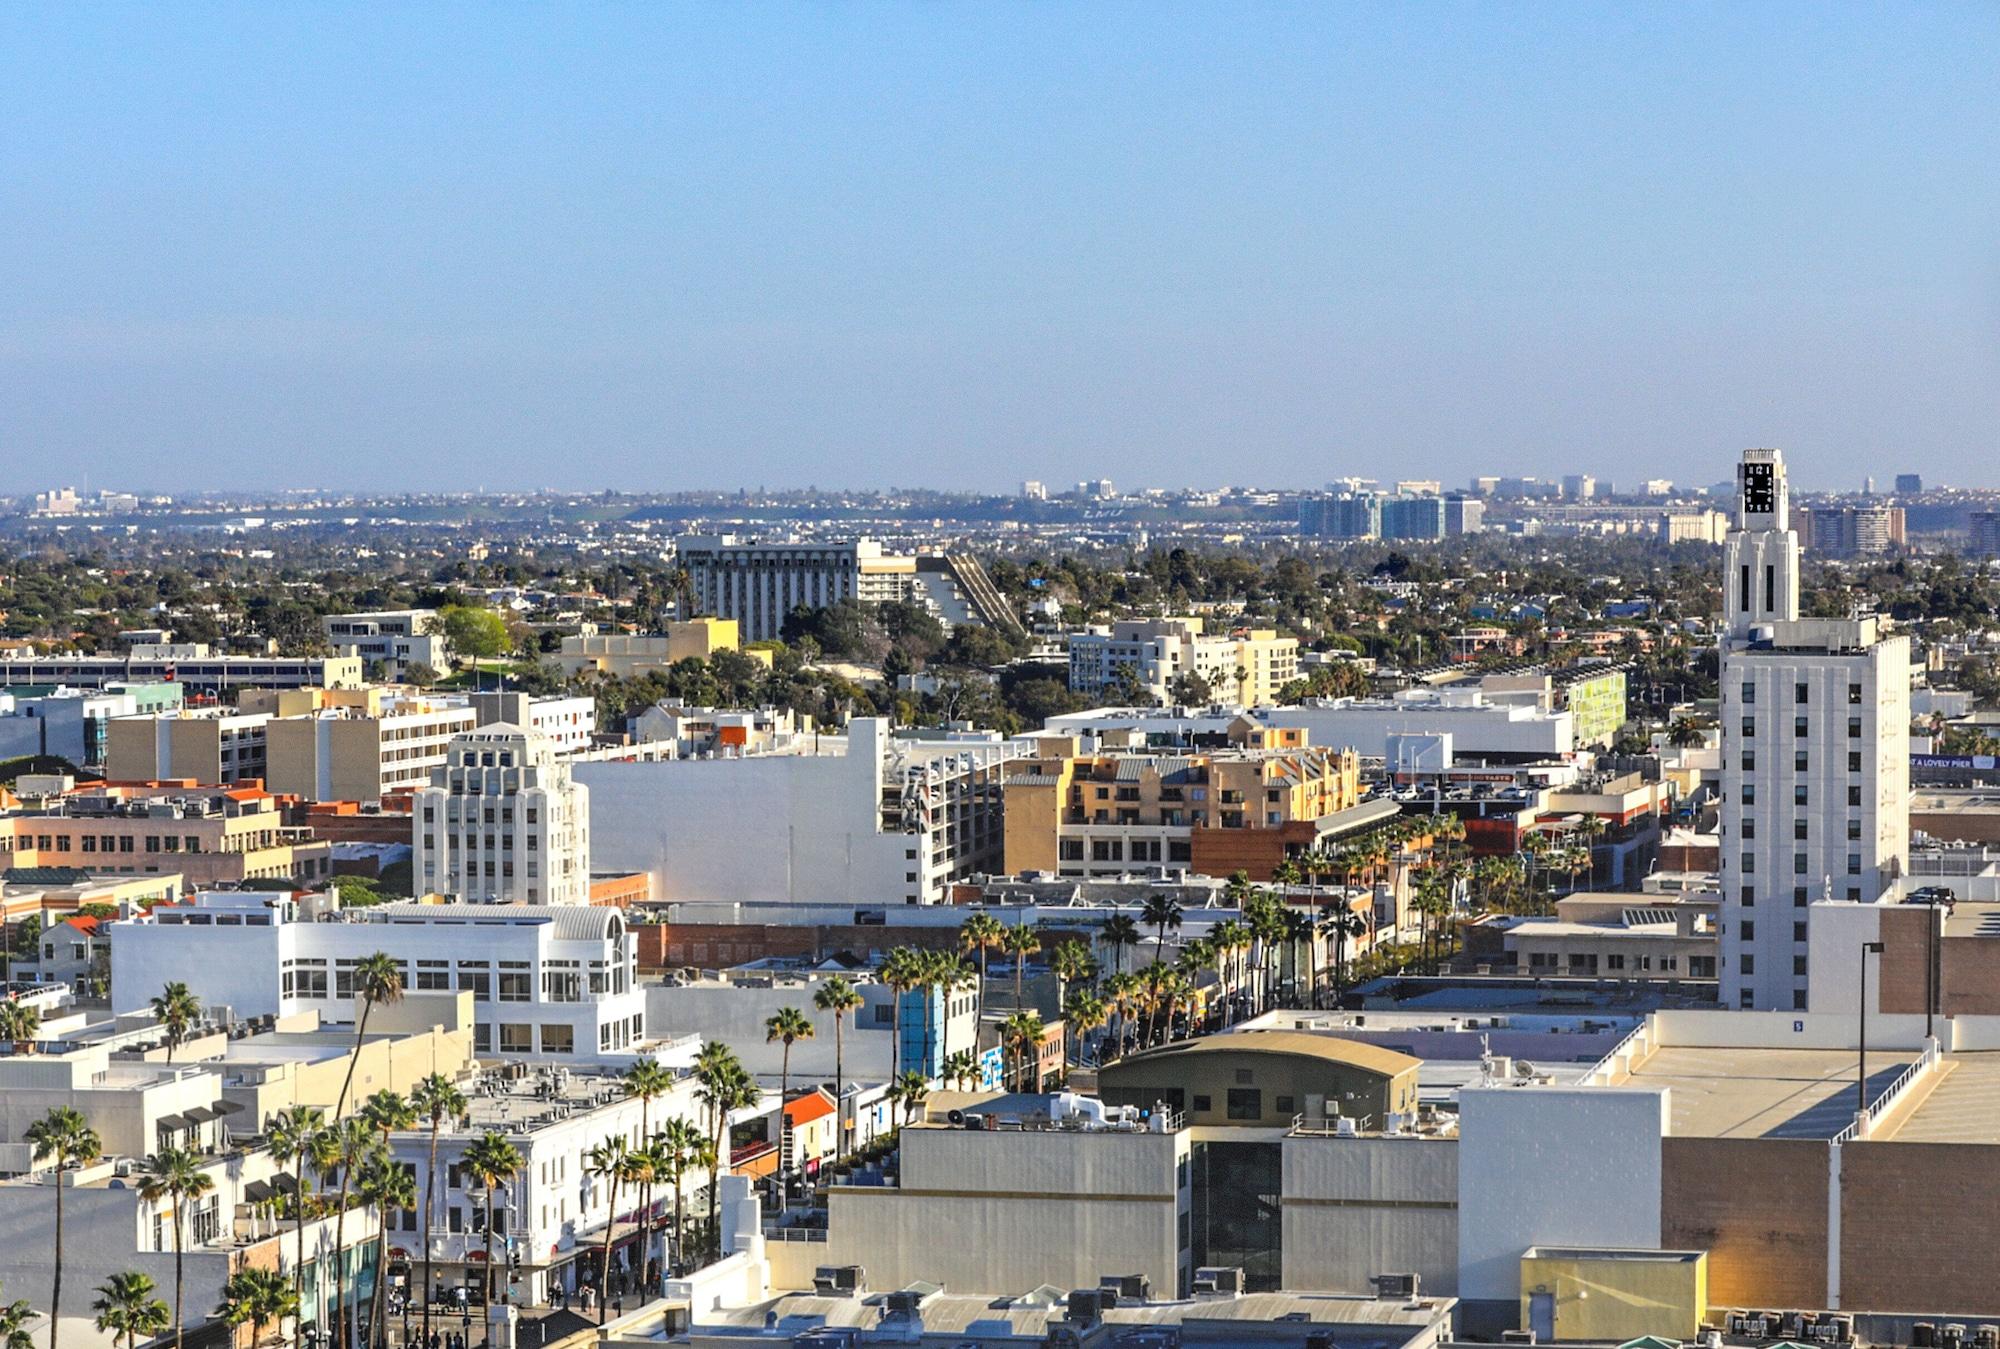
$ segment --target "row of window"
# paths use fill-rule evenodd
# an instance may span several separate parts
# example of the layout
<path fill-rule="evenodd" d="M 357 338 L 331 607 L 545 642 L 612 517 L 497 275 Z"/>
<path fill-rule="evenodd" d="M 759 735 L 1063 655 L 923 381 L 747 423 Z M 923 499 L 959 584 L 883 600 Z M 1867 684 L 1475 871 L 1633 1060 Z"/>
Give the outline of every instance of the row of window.
<path fill-rule="evenodd" d="M 1810 759 L 1809 752 L 1805 750 L 1797 750 L 1794 757 L 1794 771 L 1802 773 L 1810 771 Z M 1740 764 L 1744 772 L 1756 772 L 1756 751 L 1746 750 L 1741 753 Z M 1858 773 L 1862 771 L 1862 753 L 1858 751 L 1848 753 L 1847 772 Z"/>
<path fill-rule="evenodd" d="M 1801 885 L 1793 888 L 1793 907 L 1804 908 L 1810 904 L 1810 887 Z M 1756 892 L 1753 886 L 1745 885 L 1740 888 L 1740 902 L 1743 907 L 1756 907 Z M 1858 901 L 1860 897 L 1859 887 L 1850 885 L 1846 889 L 1844 898 L 1850 901 Z"/>
<path fill-rule="evenodd" d="M 1810 786 L 1804 782 L 1794 785 L 1793 794 L 1794 805 L 1805 806 L 1810 805 Z M 1740 791 L 1741 805 L 1748 806 L 1756 804 L 1756 788 L 1754 783 L 1741 783 Z M 1861 784 L 1850 784 L 1846 791 L 1847 805 L 1851 807 L 1860 807 L 1863 803 Z"/>
<path fill-rule="evenodd" d="M 1850 705 L 1861 705 L 1863 701 L 1863 687 L 1860 683 L 1850 682 L 1847 687 L 1847 700 Z M 1798 705 L 1806 705 L 1809 701 L 1810 685 L 1801 681 L 1794 684 L 1794 702 Z M 1756 704 L 1756 687 L 1753 681 L 1744 681 L 1741 686 L 1742 702 L 1747 705 Z"/>
<path fill-rule="evenodd" d="M 1741 818 L 1740 827 L 1741 840 L 1747 842 L 1755 839 L 1755 821 L 1753 817 L 1746 816 Z M 1850 840 L 1859 840 L 1863 837 L 1861 821 L 1857 818 L 1849 818 L 1846 822 L 1846 838 Z M 1794 820 L 1794 839 L 1803 841 L 1809 838 L 1809 821 L 1803 817 Z"/>
<path fill-rule="evenodd" d="M 1798 875 L 1809 874 L 1810 868 L 1809 854 L 1797 851 L 1794 855 L 1793 874 Z M 1845 874 L 1860 875 L 1863 869 L 1861 853 L 1848 853 Z M 1756 853 L 1745 851 L 1741 856 L 1740 872 L 1744 875 L 1755 874 Z"/>
<path fill-rule="evenodd" d="M 1811 731 L 1809 717 L 1799 716 L 1794 719 L 1794 738 L 1807 738 Z M 1742 735 L 1747 738 L 1756 738 L 1758 722 L 1755 717 L 1746 715 L 1741 720 Z M 1857 739 L 1862 737 L 1862 719 L 1856 715 L 1847 719 L 1847 738 Z"/>

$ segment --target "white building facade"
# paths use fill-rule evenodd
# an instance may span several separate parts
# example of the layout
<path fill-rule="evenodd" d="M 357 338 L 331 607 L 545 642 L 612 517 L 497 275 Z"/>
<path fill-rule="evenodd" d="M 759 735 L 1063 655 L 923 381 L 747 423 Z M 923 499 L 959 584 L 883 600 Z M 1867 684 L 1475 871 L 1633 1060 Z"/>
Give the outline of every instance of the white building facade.
<path fill-rule="evenodd" d="M 169 980 L 183 980 L 207 1008 L 229 1008 L 238 1018 L 316 1011 L 324 1023 L 352 1023 L 356 1014 L 354 971 L 361 960 L 378 951 L 390 955 L 410 992 L 470 991 L 475 1001 L 474 1051 L 480 1055 L 573 1062 L 638 1054 L 645 1039 L 645 994 L 637 987 L 635 943 L 620 912 L 611 908 L 393 904 L 352 911 L 324 911 L 271 892 L 208 892 L 181 906 L 158 906 L 149 914 L 111 925 L 113 1012 L 141 1011 Z"/>
<path fill-rule="evenodd" d="M 445 766 L 432 774 L 431 785 L 415 793 L 413 803 L 413 882 L 422 892 L 444 894 L 470 902 L 574 905 L 588 902 L 591 849 L 588 788 L 577 782 L 548 739 L 508 723 L 496 723 L 453 738 Z"/>
<path fill-rule="evenodd" d="M 1739 466 L 1738 519 L 1725 544 L 1725 618 L 1720 659 L 1722 724 L 1722 882 L 1720 992 L 1725 1007 L 1802 1011 L 1809 1005 L 1808 907 L 1820 898 L 1872 902 L 1902 873 L 1907 853 L 1908 797 L 1909 650 L 1907 638 L 1882 636 L 1874 619 L 1802 619 L 1799 614 L 1800 541 L 1790 525 L 1783 457 L 1775 450 L 1749 450 Z"/>

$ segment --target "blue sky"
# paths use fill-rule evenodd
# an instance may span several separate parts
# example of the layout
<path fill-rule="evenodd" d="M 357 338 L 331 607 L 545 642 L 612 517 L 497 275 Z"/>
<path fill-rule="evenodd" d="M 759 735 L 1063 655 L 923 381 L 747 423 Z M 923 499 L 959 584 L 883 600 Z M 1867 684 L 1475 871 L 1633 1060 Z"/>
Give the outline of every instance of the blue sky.
<path fill-rule="evenodd" d="M 0 490 L 75 480 L 156 488 L 975 486 L 1110 476 L 1124 485 L 1318 484 L 1333 476 L 1576 471 L 1714 481 L 1742 445 L 1781 444 L 1806 485 L 1846 485 L 1873 471 L 2000 486 L 2000 4 L 1180 5 L 0 5 Z"/>

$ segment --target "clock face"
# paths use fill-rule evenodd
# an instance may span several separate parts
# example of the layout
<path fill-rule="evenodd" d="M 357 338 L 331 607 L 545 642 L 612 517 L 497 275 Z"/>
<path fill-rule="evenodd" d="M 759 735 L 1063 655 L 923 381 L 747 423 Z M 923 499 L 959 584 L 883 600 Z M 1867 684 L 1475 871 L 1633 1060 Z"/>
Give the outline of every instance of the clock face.
<path fill-rule="evenodd" d="M 1753 463 L 1744 465 L 1743 490 L 1743 507 L 1747 514 L 1770 514 L 1775 512 L 1775 491 L 1774 466 L 1767 463 Z"/>

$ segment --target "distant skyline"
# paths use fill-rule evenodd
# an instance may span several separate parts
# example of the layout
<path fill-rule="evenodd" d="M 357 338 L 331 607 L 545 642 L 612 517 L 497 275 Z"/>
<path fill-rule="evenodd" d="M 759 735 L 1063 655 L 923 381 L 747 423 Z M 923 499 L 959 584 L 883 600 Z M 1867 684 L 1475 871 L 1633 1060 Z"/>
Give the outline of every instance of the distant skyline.
<path fill-rule="evenodd" d="M 2000 487 L 2000 6 L 1812 4 L 1438 5 L 164 6 L 0 6 L 0 492 L 72 484 L 149 490 L 671 490 L 806 485 L 1011 491 L 1018 483 L 1306 487 L 1344 476 L 1468 478 L 1475 473 L 1721 480 L 1745 446 L 1780 445 L 1801 488 L 1853 490 L 1868 475 Z"/>

